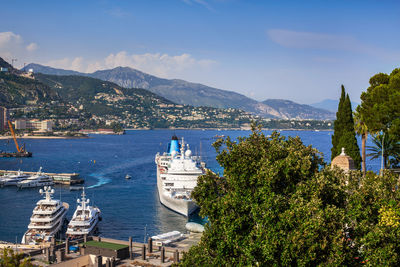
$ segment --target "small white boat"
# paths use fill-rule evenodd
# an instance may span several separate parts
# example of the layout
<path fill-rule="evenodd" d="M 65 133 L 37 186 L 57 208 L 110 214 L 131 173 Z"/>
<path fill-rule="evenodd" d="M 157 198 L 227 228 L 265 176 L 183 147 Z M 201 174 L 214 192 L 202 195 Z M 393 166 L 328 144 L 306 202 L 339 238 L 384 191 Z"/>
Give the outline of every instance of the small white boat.
<path fill-rule="evenodd" d="M 30 177 L 28 174 L 24 174 L 22 171 L 18 171 L 16 174 L 12 174 L 2 177 L 4 178 L 0 181 L 0 185 L 3 186 L 10 186 L 17 185 L 17 183 L 27 179 Z"/>
<path fill-rule="evenodd" d="M 154 241 L 156 246 L 160 246 L 167 245 L 175 241 L 176 241 L 180 240 L 183 236 L 184 235 L 180 233 L 182 232 L 177 231 L 173 231 L 171 232 L 170 232 L 154 236 L 152 236 L 152 240 Z"/>
<path fill-rule="evenodd" d="M 17 187 L 21 189 L 22 188 L 26 188 L 39 187 L 53 185 L 54 183 L 52 178 L 46 175 L 45 175 L 41 172 L 42 168 L 41 166 L 39 170 L 35 175 L 34 175 L 24 180 L 17 183 Z"/>
<path fill-rule="evenodd" d="M 128 173 L 125 177 L 125 179 L 131 179 L 131 177 Z"/>

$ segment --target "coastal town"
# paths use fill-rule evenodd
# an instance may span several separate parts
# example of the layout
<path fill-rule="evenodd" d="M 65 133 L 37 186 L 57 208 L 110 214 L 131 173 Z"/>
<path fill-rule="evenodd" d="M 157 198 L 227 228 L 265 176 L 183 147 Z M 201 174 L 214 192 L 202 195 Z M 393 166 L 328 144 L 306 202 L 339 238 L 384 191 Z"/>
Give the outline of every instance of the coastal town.
<path fill-rule="evenodd" d="M 97 1 L 19 1 L 2 2 L 0 38 L 0 267 L 61 267 L 274 266 L 400 266 L 400 34 L 400 1 L 247 1 L 243 0 Z"/>

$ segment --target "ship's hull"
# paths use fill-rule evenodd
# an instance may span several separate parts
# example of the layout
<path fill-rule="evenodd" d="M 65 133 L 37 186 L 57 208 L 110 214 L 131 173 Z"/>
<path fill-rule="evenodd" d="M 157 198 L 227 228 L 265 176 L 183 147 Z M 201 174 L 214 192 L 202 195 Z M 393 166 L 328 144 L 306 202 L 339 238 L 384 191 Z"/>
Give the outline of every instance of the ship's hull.
<path fill-rule="evenodd" d="M 19 189 L 26 188 L 40 187 L 45 186 L 52 185 L 55 183 L 51 181 L 42 182 L 44 181 L 32 181 L 28 183 L 17 183 L 17 187 L 21 188 Z"/>
<path fill-rule="evenodd" d="M 99 214 L 96 214 L 96 216 L 93 220 L 93 222 L 89 228 L 85 228 L 77 226 L 74 226 L 73 230 L 69 228 L 66 233 L 67 236 L 74 239 L 80 238 L 84 236 L 85 235 L 90 235 L 96 232 L 98 226 L 99 220 Z M 71 223 L 73 223 L 73 219 L 72 219 L 69 226 L 70 228 Z"/>
<path fill-rule="evenodd" d="M 23 244 L 28 244 L 32 242 L 36 243 L 36 240 L 50 241 L 51 238 L 57 236 L 64 224 L 66 219 L 65 219 L 68 209 L 69 208 L 66 208 L 55 226 L 53 229 L 47 231 L 45 230 L 40 230 L 28 229 L 28 230 L 24 235 L 21 242 Z M 65 203 L 62 205 L 66 205 L 64 204 L 69 205 Z M 34 233 L 37 232 L 37 234 Z M 38 233 L 41 232 L 40 234 Z"/>
<path fill-rule="evenodd" d="M 162 181 L 160 175 L 159 167 L 157 164 L 157 185 L 159 198 L 161 203 L 168 208 L 178 213 L 188 217 L 191 213 L 192 214 L 198 207 L 194 201 L 193 200 L 179 199 L 174 198 L 167 196 L 169 195 L 164 194 L 164 190 L 162 186 Z"/>

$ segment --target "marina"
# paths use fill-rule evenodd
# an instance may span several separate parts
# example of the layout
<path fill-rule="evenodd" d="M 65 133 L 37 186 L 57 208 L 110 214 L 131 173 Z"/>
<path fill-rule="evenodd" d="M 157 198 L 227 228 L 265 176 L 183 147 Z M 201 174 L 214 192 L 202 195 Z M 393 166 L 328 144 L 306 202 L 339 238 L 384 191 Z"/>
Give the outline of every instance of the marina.
<path fill-rule="evenodd" d="M 84 179 L 82 179 L 78 173 L 48 173 L 42 172 L 42 174 L 50 177 L 55 184 L 60 184 L 69 185 L 80 184 L 84 183 Z M 6 170 L 0 170 L 0 180 L 6 176 L 11 175 L 17 175 L 17 173 L 22 171 Z M 22 173 L 26 175 L 32 176 L 37 174 L 37 172 L 27 171 L 23 171 Z"/>
<path fill-rule="evenodd" d="M 154 162 L 156 153 L 166 151 L 173 135 L 185 137 L 185 143 L 189 143 L 194 155 L 201 155 L 208 168 L 214 172 L 222 174 L 222 170 L 215 159 L 216 153 L 211 144 L 216 140 L 211 137 L 223 134 L 232 138 L 248 135 L 249 131 L 183 130 L 164 130 L 146 131 L 137 130 L 127 131 L 125 135 L 118 136 L 106 135 L 95 135 L 88 139 L 78 139 L 30 140 L 28 149 L 35 153 L 35 157 L 22 159 L 10 158 L 3 158 L 0 162 L 0 173 L 17 173 L 19 169 L 30 175 L 35 174 L 41 165 L 45 174 L 52 176 L 66 174 L 63 178 L 69 180 L 69 176 L 79 174 L 84 180 L 86 197 L 90 199 L 90 205 L 98 206 L 101 210 L 103 220 L 99 222 L 100 236 L 116 239 L 125 240 L 130 236 L 137 242 L 142 242 L 146 238 L 160 234 L 175 231 L 183 233 L 187 231 L 185 226 L 189 222 L 202 222 L 196 211 L 188 217 L 183 216 L 165 207 L 160 201 L 157 188 L 157 169 Z M 0 189 L 0 239 L 14 243 L 16 238 L 19 242 L 27 228 L 32 211 L 40 197 L 38 193 L 39 188 L 19 190 L 15 187 L 5 187 Z M 326 159 L 330 159 L 330 149 L 327 145 L 331 140 L 331 132 L 297 131 L 281 131 L 283 135 L 300 136 L 305 144 L 311 144 L 324 153 Z M 76 206 L 76 200 L 81 197 L 80 185 L 65 186 L 55 181 L 54 187 L 56 191 L 54 197 L 70 204 L 66 217 L 71 220 Z M 3 147 L 14 147 L 12 141 L 8 144 L 5 140 L 1 140 Z M 128 173 L 132 179 L 125 178 Z M 266 131 L 267 136 L 272 132 Z"/>

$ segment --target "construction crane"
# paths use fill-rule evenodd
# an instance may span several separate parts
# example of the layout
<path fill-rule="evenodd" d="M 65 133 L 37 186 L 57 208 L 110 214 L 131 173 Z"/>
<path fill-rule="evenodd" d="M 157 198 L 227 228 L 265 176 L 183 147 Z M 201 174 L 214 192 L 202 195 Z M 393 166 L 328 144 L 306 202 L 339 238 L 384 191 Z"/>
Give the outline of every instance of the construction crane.
<path fill-rule="evenodd" d="M 19 145 L 17 141 L 15 133 L 11 122 L 8 119 L 8 125 L 14 141 L 17 151 L 16 153 L 1 152 L 0 155 L 0 157 L 31 157 L 32 155 L 32 153 L 25 150 L 25 146 L 24 144 L 21 148 Z"/>
<path fill-rule="evenodd" d="M 8 122 L 9 128 L 13 137 L 14 142 L 18 152 L 23 152 L 23 148 L 20 148 L 16 138 L 15 132 L 14 132 L 12 124 L 9 119 Z"/>

